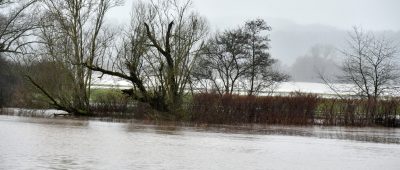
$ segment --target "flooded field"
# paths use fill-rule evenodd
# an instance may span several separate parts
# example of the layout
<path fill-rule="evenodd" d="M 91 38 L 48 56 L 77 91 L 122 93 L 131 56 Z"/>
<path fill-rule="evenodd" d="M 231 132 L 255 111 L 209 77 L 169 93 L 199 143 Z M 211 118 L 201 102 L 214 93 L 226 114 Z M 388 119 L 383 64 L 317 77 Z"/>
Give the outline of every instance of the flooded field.
<path fill-rule="evenodd" d="M 321 127 L 313 126 L 307 127 L 285 126 L 221 127 L 186 127 L 167 125 L 152 125 L 135 122 L 116 123 L 92 120 L 53 119 L 20 117 L 14 116 L 0 116 L 0 169 L 144 169 L 239 169 L 348 169 L 400 169 L 400 130 L 384 128 L 363 128 Z"/>

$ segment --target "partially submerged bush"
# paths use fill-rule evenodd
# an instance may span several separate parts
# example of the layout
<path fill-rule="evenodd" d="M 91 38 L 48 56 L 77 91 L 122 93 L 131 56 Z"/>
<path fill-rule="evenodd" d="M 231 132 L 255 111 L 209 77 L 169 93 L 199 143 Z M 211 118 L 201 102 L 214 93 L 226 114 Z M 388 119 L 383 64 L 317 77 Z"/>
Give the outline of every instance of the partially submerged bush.
<path fill-rule="evenodd" d="M 357 99 L 323 99 L 311 94 L 302 94 L 296 93 L 289 96 L 267 96 L 263 97 L 231 95 L 225 95 L 221 96 L 214 93 L 202 93 L 193 95 L 192 103 L 189 108 L 190 121 L 200 123 L 223 124 L 249 124 L 253 123 L 262 124 L 286 124 L 309 125 L 315 124 L 353 126 L 367 126 L 372 125 L 395 126 L 399 125 L 399 118 L 400 101 L 396 98 L 390 98 L 377 101 Z"/>
<path fill-rule="evenodd" d="M 260 97 L 250 96 L 228 95 L 220 96 L 216 94 L 209 94 L 203 93 L 194 95 L 190 115 L 191 113 L 191 121 L 203 123 L 230 124 L 245 124 L 249 123 L 272 124 L 309 124 L 313 122 L 314 113 L 318 103 L 318 97 L 314 95 L 309 95 L 295 94 L 291 96 L 284 97 L 280 96 L 270 96 Z"/>
<path fill-rule="evenodd" d="M 307 125 L 319 124 L 324 125 L 359 126 L 381 125 L 390 127 L 399 126 L 400 99 L 396 98 L 389 98 L 376 101 L 371 100 L 353 99 L 326 99 L 320 98 L 315 95 L 295 93 L 289 96 L 257 96 L 221 95 L 214 93 L 201 93 L 186 96 L 179 114 L 182 120 L 194 123 L 217 124 L 284 124 Z M 135 101 L 125 95 L 118 89 L 96 89 L 92 90 L 91 109 L 93 116 L 102 117 L 130 118 L 152 120 L 173 120 L 166 114 L 153 110 L 148 104 Z M 29 108 L 49 108 L 45 104 L 40 102 L 39 97 L 24 88 L 19 88 L 14 95 L 13 106 Z"/>
<path fill-rule="evenodd" d="M 376 101 L 372 100 L 352 99 L 325 99 L 321 100 L 321 102 L 317 118 L 322 121 L 321 123 L 325 125 L 333 125 L 356 126 L 377 125 L 392 126 L 396 126 L 396 118 L 398 115 L 400 107 L 399 99 L 395 98 L 389 98 Z"/>

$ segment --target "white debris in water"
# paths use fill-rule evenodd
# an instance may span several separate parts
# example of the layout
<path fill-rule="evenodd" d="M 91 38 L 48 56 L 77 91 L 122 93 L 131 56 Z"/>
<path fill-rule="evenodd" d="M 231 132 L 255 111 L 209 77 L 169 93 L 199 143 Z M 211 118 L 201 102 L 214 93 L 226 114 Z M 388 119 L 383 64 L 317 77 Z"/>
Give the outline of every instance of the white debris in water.
<path fill-rule="evenodd" d="M 69 114 L 66 112 L 61 110 L 51 109 L 32 109 L 14 108 L 3 108 L 2 111 L 5 114 L 19 116 L 30 116 L 47 117 L 54 117 L 54 115 L 61 114 Z"/>

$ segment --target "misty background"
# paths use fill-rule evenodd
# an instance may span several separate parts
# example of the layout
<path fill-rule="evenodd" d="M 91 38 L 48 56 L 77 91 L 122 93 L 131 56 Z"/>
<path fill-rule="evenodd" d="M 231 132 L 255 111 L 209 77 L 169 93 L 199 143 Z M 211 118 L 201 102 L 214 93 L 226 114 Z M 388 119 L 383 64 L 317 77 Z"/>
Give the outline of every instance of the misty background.
<path fill-rule="evenodd" d="M 270 52 L 272 57 L 279 60 L 279 66 L 281 70 L 291 75 L 291 81 L 306 82 L 321 82 L 317 72 L 325 74 L 327 76 L 340 74 L 340 63 L 343 57 L 339 50 L 346 48 L 348 36 L 354 26 L 360 27 L 364 30 L 371 31 L 380 36 L 384 36 L 400 45 L 400 24 L 399 20 L 400 12 L 398 8 L 400 5 L 400 1 L 396 0 L 306 0 L 299 1 L 292 0 L 193 0 L 193 6 L 209 23 L 211 32 L 222 31 L 228 28 L 233 28 L 238 26 L 249 20 L 257 18 L 265 19 L 272 28 L 270 35 Z M 107 17 L 112 24 L 122 25 L 128 23 L 130 16 L 131 7 L 135 0 L 126 0 L 125 5 L 112 9 Z"/>

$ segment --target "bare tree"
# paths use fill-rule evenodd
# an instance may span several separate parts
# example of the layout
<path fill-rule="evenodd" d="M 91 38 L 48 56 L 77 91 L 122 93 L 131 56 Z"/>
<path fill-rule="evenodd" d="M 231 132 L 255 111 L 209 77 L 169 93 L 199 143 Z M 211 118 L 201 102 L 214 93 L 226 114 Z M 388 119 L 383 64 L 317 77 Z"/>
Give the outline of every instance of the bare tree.
<path fill-rule="evenodd" d="M 38 12 L 36 6 L 34 5 L 38 0 L 24 0 L 18 1 L 2 0 L 0 3 L 0 8 L 3 12 L 0 12 L 0 53 L 24 53 L 26 52 L 25 48 L 26 46 L 35 42 L 33 37 L 32 30 L 38 28 L 36 15 L 32 15 L 33 13 L 37 14 Z"/>
<path fill-rule="evenodd" d="M 128 80 L 133 84 L 135 88 L 125 92 L 138 101 L 150 104 L 155 109 L 159 111 L 171 113 L 169 116 L 176 118 L 180 118 L 179 111 L 181 107 L 183 94 L 185 94 L 190 83 L 190 75 L 193 69 L 194 64 L 199 55 L 199 51 L 203 46 L 203 39 L 206 35 L 207 28 L 203 19 L 196 14 L 191 8 L 191 1 L 182 2 L 178 0 L 155 0 L 148 3 L 142 2 L 135 4 L 130 29 L 124 36 L 122 45 L 119 49 L 117 55 L 113 63 L 108 63 L 100 60 L 93 64 L 84 64 L 89 69 Z"/>
<path fill-rule="evenodd" d="M 39 58 L 47 62 L 49 61 L 53 62 L 67 72 L 65 76 L 60 76 L 57 81 L 69 81 L 73 86 L 64 86 L 71 88 L 69 92 L 62 95 L 54 95 L 46 89 L 42 82 L 37 82 L 29 75 L 28 79 L 50 99 L 51 103 L 55 108 L 76 114 L 90 114 L 89 103 L 92 75 L 92 71 L 81 65 L 81 63 L 93 63 L 96 57 L 103 55 L 106 50 L 108 40 L 111 35 L 105 32 L 104 21 L 105 14 L 111 8 L 121 3 L 117 0 L 46 0 L 42 2 L 45 13 L 41 21 L 41 29 L 39 37 L 42 44 L 38 48 L 36 55 Z"/>
<path fill-rule="evenodd" d="M 37 22 L 36 15 L 32 15 L 32 13 L 38 13 L 36 6 L 35 7 L 36 0 L 22 0 L 18 1 L 4 0 L 0 0 L 0 99 L 0 105 L 7 103 L 11 100 L 12 93 L 13 93 L 20 80 L 16 71 L 16 64 L 12 63 L 7 58 L 16 56 L 20 54 L 28 54 L 27 46 L 28 47 L 35 42 L 33 33 L 37 26 Z"/>
<path fill-rule="evenodd" d="M 249 35 L 249 39 L 247 43 L 248 48 L 249 52 L 249 67 L 243 79 L 245 83 L 244 84 L 246 89 L 248 89 L 248 95 L 253 95 L 269 87 L 272 87 L 275 83 L 287 80 L 289 76 L 280 72 L 271 67 L 278 61 L 271 58 L 271 55 L 269 53 L 269 44 L 270 40 L 264 32 L 272 30 L 263 19 L 258 19 L 250 21 L 246 22 L 245 27 L 245 32 Z"/>
<path fill-rule="evenodd" d="M 393 43 L 384 37 L 380 38 L 376 38 L 373 34 L 363 31 L 358 28 L 354 28 L 354 32 L 350 35 L 349 46 L 343 53 L 346 57 L 342 67 L 344 75 L 339 77 L 343 82 L 354 84 L 357 88 L 357 94 L 364 98 L 375 101 L 381 96 L 385 94 L 389 94 L 396 89 L 400 79 L 399 68 L 397 62 L 398 52 Z"/>
<path fill-rule="evenodd" d="M 258 19 L 246 23 L 244 27 L 240 27 L 236 29 L 226 31 L 222 33 L 217 33 L 214 37 L 210 39 L 199 63 L 195 73 L 193 76 L 197 83 L 203 86 L 203 87 L 208 86 L 214 87 L 220 94 L 231 94 L 236 90 L 243 88 L 247 90 L 249 95 L 254 95 L 264 89 L 271 86 L 276 82 L 286 80 L 288 76 L 279 72 L 272 67 L 276 62 L 278 60 L 272 59 L 268 51 L 269 47 L 269 41 L 268 36 L 263 34 L 263 31 L 267 31 L 271 28 L 266 24 L 264 20 Z"/>
<path fill-rule="evenodd" d="M 232 30 L 228 30 L 222 33 L 218 33 L 212 38 L 208 42 L 201 59 L 198 64 L 198 69 L 195 70 L 199 71 L 194 75 L 200 80 L 207 80 L 211 82 L 213 87 L 217 90 L 219 94 L 232 94 L 234 90 L 238 88 L 238 82 L 241 77 L 248 71 L 249 67 L 249 61 L 247 53 L 246 44 L 249 37 L 242 28 Z"/>

